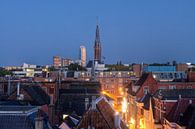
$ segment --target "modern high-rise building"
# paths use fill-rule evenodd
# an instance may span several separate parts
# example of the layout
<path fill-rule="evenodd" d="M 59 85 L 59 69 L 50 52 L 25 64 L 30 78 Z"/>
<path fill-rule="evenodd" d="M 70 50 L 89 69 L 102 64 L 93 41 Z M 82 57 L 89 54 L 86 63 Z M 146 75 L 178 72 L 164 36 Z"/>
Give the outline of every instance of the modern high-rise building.
<path fill-rule="evenodd" d="M 80 46 L 80 56 L 81 66 L 85 67 L 86 66 L 87 56 L 86 47 L 84 46 Z"/>
<path fill-rule="evenodd" d="M 61 58 L 58 56 L 54 56 L 53 59 L 53 66 L 57 68 L 60 67 L 61 67 Z"/>
<path fill-rule="evenodd" d="M 99 30 L 99 26 L 97 24 L 96 29 L 96 34 L 94 48 L 94 61 L 99 62 L 97 63 L 101 63 L 101 52 L 102 52 L 100 40 Z"/>

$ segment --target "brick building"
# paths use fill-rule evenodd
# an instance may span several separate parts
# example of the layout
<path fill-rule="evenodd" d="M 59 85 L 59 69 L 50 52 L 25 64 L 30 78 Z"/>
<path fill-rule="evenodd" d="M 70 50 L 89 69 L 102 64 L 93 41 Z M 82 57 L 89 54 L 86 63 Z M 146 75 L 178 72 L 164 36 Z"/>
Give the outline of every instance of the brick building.
<path fill-rule="evenodd" d="M 155 93 L 153 98 L 154 112 L 154 120 L 156 125 L 161 125 L 164 127 L 162 128 L 168 129 L 172 127 L 176 128 L 174 129 L 179 129 L 183 127 L 186 128 L 186 127 L 189 128 L 193 127 L 191 122 L 195 120 L 195 117 L 191 116 L 194 114 L 188 114 L 188 123 L 186 120 L 184 123 L 184 118 L 186 119 L 184 115 L 184 114 L 188 109 L 190 106 L 194 111 L 195 103 L 195 89 L 173 89 L 171 90 L 159 90 Z M 192 113 L 194 113 L 193 110 Z"/>
<path fill-rule="evenodd" d="M 193 82 L 193 75 L 192 73 L 191 78 L 190 80 L 192 81 L 188 81 L 189 79 L 189 78 L 186 80 L 181 80 L 183 79 L 175 81 L 174 80 L 172 81 L 166 81 L 166 82 L 164 81 L 156 80 L 156 77 L 155 79 L 153 73 L 144 73 L 141 77 L 136 83 L 131 85 L 130 87 L 131 87 L 130 89 L 135 93 L 138 100 L 142 97 L 144 96 L 144 94 L 148 93 L 153 94 L 159 89 L 195 89 L 195 82 Z"/>
<path fill-rule="evenodd" d="M 142 72 L 142 65 L 140 64 L 133 64 L 132 67 L 132 69 L 135 74 L 135 76 L 139 78 L 140 76 L 141 78 Z"/>

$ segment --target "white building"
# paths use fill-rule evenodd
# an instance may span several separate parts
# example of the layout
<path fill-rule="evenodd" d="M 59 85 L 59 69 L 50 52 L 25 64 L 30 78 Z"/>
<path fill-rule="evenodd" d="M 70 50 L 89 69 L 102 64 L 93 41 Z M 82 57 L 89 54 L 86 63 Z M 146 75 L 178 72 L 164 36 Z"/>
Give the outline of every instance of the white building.
<path fill-rule="evenodd" d="M 87 56 L 86 47 L 84 46 L 80 46 L 80 54 L 81 66 L 85 67 L 86 65 Z"/>
<path fill-rule="evenodd" d="M 42 69 L 41 68 L 37 68 L 37 66 L 36 65 L 32 65 L 24 63 L 22 67 L 18 68 L 20 67 L 16 68 L 18 69 L 12 70 L 12 72 L 14 76 L 23 77 L 34 77 L 35 75 L 39 75 L 43 73 Z"/>

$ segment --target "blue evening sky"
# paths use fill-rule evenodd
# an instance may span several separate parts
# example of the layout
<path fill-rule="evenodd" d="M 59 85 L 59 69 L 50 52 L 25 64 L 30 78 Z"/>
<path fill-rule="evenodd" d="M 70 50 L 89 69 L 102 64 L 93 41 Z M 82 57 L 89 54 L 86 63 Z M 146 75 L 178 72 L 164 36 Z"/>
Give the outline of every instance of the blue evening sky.
<path fill-rule="evenodd" d="M 11 65 L 20 65 L 24 62 L 35 64 L 51 64 L 53 55 L 58 55 L 67 58 L 77 59 L 79 55 L 79 45 L 85 45 L 87 49 L 88 59 L 92 59 L 93 55 L 93 47 L 95 36 L 95 30 L 97 21 L 95 17 L 99 16 L 100 35 L 103 51 L 103 56 L 106 56 L 105 63 L 115 63 L 119 60 L 121 60 L 125 63 L 131 63 L 135 62 L 139 63 L 144 62 L 148 63 L 155 62 L 165 62 L 175 60 L 179 62 L 195 62 L 195 0 L 0 0 L 0 66 Z"/>

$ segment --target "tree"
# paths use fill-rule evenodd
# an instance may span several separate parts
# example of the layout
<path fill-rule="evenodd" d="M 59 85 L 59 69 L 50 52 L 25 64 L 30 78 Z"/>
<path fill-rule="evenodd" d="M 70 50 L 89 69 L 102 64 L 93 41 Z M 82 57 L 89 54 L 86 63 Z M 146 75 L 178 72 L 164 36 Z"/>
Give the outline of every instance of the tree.
<path fill-rule="evenodd" d="M 5 77 L 7 75 L 12 75 L 12 72 L 4 69 L 0 69 L 0 77 Z"/>
<path fill-rule="evenodd" d="M 85 68 L 81 66 L 77 63 L 72 64 L 74 63 L 70 64 L 68 67 L 68 70 L 73 71 L 86 71 L 86 68 Z"/>
<path fill-rule="evenodd" d="M 52 66 L 48 68 L 48 71 L 55 71 L 56 70 L 54 66 Z"/>

